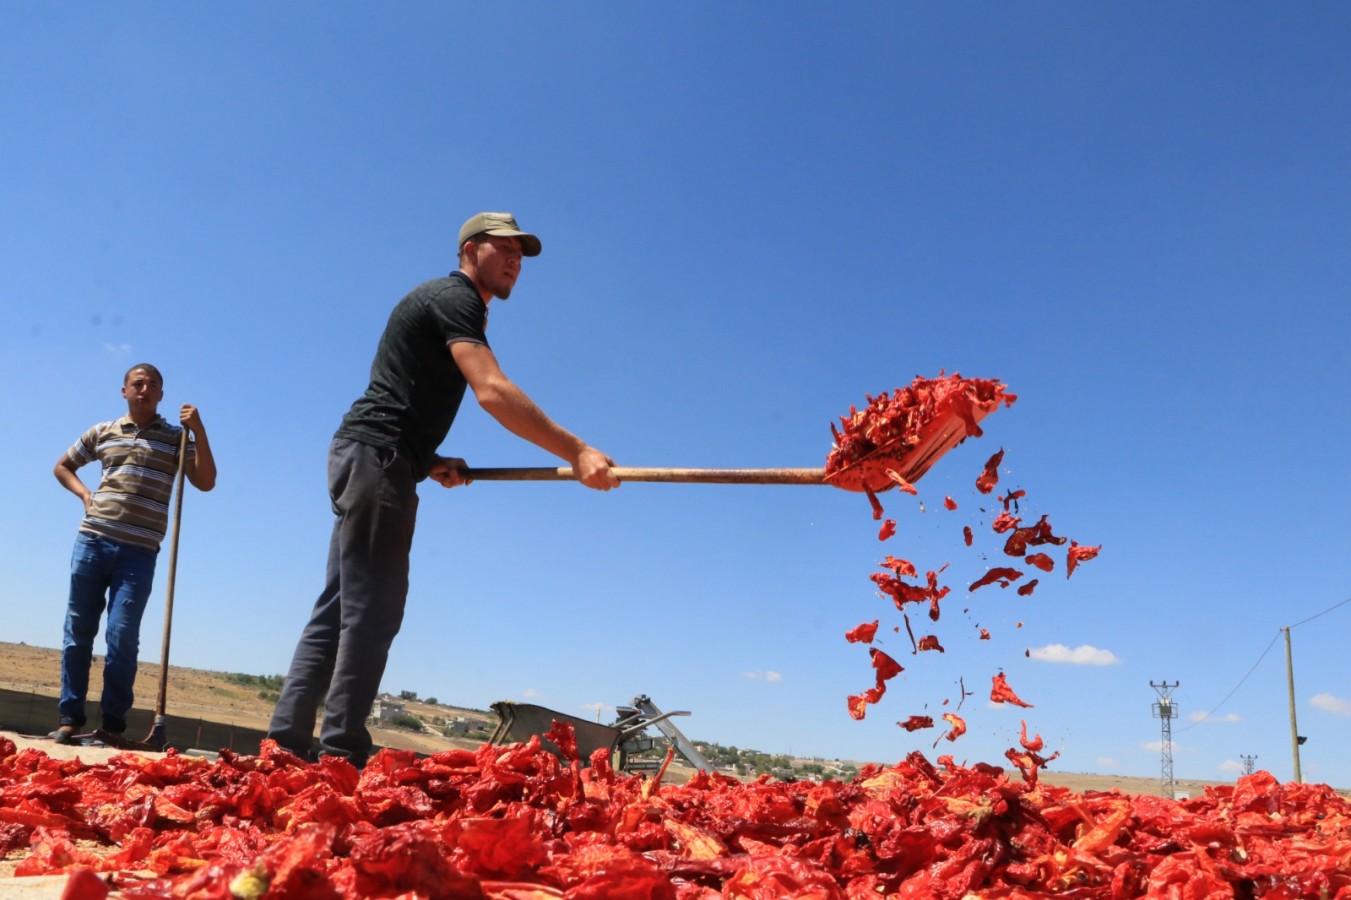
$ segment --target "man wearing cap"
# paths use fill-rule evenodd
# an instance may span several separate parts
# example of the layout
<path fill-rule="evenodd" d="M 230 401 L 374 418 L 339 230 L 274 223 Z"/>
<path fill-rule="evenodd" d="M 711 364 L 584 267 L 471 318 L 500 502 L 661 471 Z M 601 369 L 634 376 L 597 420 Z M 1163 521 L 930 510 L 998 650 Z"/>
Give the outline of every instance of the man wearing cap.
<path fill-rule="evenodd" d="M 330 445 L 328 471 L 330 496 L 336 517 L 330 543 L 326 582 L 300 638 L 269 728 L 269 737 L 298 755 L 309 757 L 320 703 L 325 707 L 318 752 L 364 765 L 373 745 L 365 724 L 378 691 L 392 642 L 401 625 L 408 587 L 409 558 L 418 502 L 416 484 L 428 476 L 447 488 L 467 483 L 465 460 L 437 455 L 468 387 L 481 407 L 510 431 L 569 462 L 582 485 L 602 491 L 618 486 L 611 458 L 560 427 L 502 372 L 486 338 L 487 306 L 493 298 L 508 299 L 519 276 L 522 257 L 541 253 L 540 239 L 521 230 L 509 213 L 485 212 L 471 217 L 459 231 L 459 270 L 420 285 L 395 306 L 376 350 L 366 391 L 347 412 Z"/>

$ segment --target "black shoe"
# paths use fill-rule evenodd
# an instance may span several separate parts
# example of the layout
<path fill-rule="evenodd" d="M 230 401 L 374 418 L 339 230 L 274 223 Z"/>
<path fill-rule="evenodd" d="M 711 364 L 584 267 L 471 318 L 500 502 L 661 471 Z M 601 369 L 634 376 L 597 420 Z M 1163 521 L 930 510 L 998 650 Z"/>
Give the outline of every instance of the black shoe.
<path fill-rule="evenodd" d="M 72 743 L 74 737 L 75 731 L 73 726 L 63 725 L 47 736 L 55 743 L 64 745 Z"/>

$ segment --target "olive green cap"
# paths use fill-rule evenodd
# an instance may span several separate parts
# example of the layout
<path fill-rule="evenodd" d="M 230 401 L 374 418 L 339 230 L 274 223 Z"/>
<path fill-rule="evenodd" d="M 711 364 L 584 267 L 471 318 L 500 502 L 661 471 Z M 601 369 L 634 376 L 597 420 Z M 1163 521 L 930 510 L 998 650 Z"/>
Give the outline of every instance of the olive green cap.
<path fill-rule="evenodd" d="M 497 236 L 512 236 L 519 237 L 523 255 L 530 257 L 540 255 L 542 248 L 539 238 L 521 230 L 512 214 L 503 212 L 482 212 L 475 215 L 465 222 L 459 233 L 459 242 L 457 246 L 462 247 L 467 240 L 479 234 L 485 234 Z"/>

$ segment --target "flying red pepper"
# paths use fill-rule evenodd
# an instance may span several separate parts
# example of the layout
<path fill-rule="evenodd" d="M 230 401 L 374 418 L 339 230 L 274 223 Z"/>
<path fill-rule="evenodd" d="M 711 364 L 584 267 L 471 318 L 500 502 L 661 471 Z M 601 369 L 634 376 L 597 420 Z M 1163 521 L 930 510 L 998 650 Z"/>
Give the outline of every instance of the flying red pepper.
<path fill-rule="evenodd" d="M 917 575 L 917 569 L 910 561 L 887 555 L 880 565 L 884 568 L 891 570 L 897 577 L 904 577 L 908 576 L 913 577 Z"/>
<path fill-rule="evenodd" d="M 985 465 L 982 474 L 976 479 L 976 489 L 983 494 L 989 494 L 997 483 L 999 478 L 998 467 L 1002 460 L 1005 451 L 1001 449 L 991 456 Z"/>
<path fill-rule="evenodd" d="M 1040 734 L 1036 734 L 1030 741 L 1027 736 L 1027 726 L 1025 720 L 1021 720 L 1020 737 L 1020 743 L 1023 748 L 1031 752 L 1038 752 L 1042 750 L 1044 746 L 1044 742 Z"/>
<path fill-rule="evenodd" d="M 874 639 L 881 620 L 875 620 L 870 623 L 863 623 L 846 632 L 845 636 L 847 641 L 851 643 L 859 642 L 866 643 L 871 643 Z"/>
<path fill-rule="evenodd" d="M 876 648 L 869 648 L 873 667 L 877 673 L 876 677 L 878 686 L 905 670 L 894 659 L 884 652 Z"/>
<path fill-rule="evenodd" d="M 1040 569 L 1048 573 L 1054 569 L 1054 560 L 1048 555 L 1040 552 L 1028 555 L 1024 558 L 1027 563 Z"/>
<path fill-rule="evenodd" d="M 1032 705 L 1021 700 L 1006 682 L 1006 676 L 1002 672 L 993 676 L 990 700 L 995 703 L 1009 703 L 1026 708 L 1031 708 Z"/>
<path fill-rule="evenodd" d="M 1095 558 L 1101 549 L 1101 545 L 1095 546 L 1082 546 L 1071 540 L 1067 555 L 1067 580 L 1079 564 Z"/>
<path fill-rule="evenodd" d="M 943 713 L 942 718 L 950 724 L 951 729 L 941 737 L 951 742 L 954 742 L 967 731 L 967 726 L 965 720 L 961 717 L 952 713 Z"/>
<path fill-rule="evenodd" d="M 913 715 L 904 721 L 897 723 L 899 727 L 911 732 L 922 729 L 932 728 L 934 724 L 932 717 L 927 716 L 917 715 Z"/>
<path fill-rule="evenodd" d="M 885 541 L 895 535 L 897 526 L 896 520 L 892 519 L 886 519 L 880 529 L 878 536 L 879 541 Z"/>
<path fill-rule="evenodd" d="M 1013 581 L 1022 577 L 1023 573 L 1019 570 L 1007 567 L 993 567 L 983 576 L 970 585 L 969 591 L 974 591 L 979 588 L 998 581 L 1002 587 L 1006 587 Z"/>
<path fill-rule="evenodd" d="M 889 468 L 885 470 L 886 476 L 894 483 L 901 492 L 913 495 L 917 495 L 917 489 L 898 472 Z"/>

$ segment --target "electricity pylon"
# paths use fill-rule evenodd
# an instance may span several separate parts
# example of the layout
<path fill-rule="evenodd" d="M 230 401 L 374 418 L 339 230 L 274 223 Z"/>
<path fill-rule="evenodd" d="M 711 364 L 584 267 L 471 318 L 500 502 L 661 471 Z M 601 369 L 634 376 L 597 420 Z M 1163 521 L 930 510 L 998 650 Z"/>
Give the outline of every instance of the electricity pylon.
<path fill-rule="evenodd" d="M 1150 686 L 1158 692 L 1160 699 L 1152 705 L 1153 715 L 1161 719 L 1161 785 L 1166 797 L 1173 799 L 1175 794 L 1171 730 L 1171 720 L 1177 717 L 1177 707 L 1171 700 L 1171 692 L 1179 686 L 1179 681 L 1170 684 L 1165 681 L 1157 684 L 1151 680 Z"/>

